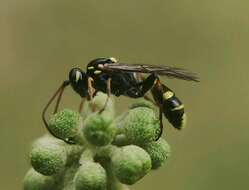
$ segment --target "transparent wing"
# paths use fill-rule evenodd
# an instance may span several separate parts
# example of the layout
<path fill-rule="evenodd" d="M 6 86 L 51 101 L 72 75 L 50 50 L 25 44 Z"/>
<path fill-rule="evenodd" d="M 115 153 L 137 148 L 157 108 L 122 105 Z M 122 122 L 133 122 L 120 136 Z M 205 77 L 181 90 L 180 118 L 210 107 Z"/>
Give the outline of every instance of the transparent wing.
<path fill-rule="evenodd" d="M 106 71 L 113 72 L 129 72 L 148 73 L 155 73 L 159 75 L 166 76 L 170 78 L 175 78 L 184 80 L 191 81 L 199 82 L 199 79 L 196 74 L 188 71 L 184 69 L 174 67 L 166 66 L 158 66 L 150 65 L 138 64 L 134 64 L 130 65 L 121 63 L 117 63 L 113 64 L 105 64 L 103 68 L 102 69 Z"/>

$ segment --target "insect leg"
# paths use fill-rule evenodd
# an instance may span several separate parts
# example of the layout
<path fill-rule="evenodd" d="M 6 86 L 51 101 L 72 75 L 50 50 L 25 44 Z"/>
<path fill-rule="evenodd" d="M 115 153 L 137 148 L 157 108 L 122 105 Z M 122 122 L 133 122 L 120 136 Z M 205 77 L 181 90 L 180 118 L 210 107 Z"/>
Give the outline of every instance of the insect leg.
<path fill-rule="evenodd" d="M 80 114 L 82 111 L 83 105 L 85 101 L 85 98 L 82 98 L 79 106 L 79 110 L 78 110 Z"/>
<path fill-rule="evenodd" d="M 160 125 L 160 129 L 157 139 L 156 137 L 156 141 L 162 136 L 163 130 L 163 120 L 162 122 L 163 116 L 162 118 L 163 114 L 162 108 L 160 108 L 159 111 L 159 117 Z"/>
<path fill-rule="evenodd" d="M 161 83 L 159 78 L 157 77 L 155 81 L 154 82 L 152 89 L 151 87 L 151 92 L 153 96 L 153 100 L 154 99 L 157 106 L 158 108 L 159 106 L 159 115 L 160 127 L 160 131 L 157 138 L 155 139 L 158 140 L 160 138 L 163 132 L 163 108 L 164 110 L 163 103 L 163 94 L 162 83 Z"/>
<path fill-rule="evenodd" d="M 93 99 L 94 89 L 92 83 L 93 83 L 93 79 L 90 77 L 87 79 L 88 83 L 88 91 L 89 97 L 88 97 L 90 101 Z"/>
<path fill-rule="evenodd" d="M 112 79 L 110 78 L 108 78 L 107 81 L 107 96 L 104 106 L 99 112 L 100 113 L 102 113 L 105 109 L 109 100 L 109 99 L 111 95 L 111 83 Z"/>
<path fill-rule="evenodd" d="M 62 96 L 63 93 L 66 86 L 62 87 L 59 93 L 59 95 L 56 102 L 55 108 L 53 113 L 55 113 L 53 114 L 57 113 L 59 106 Z"/>
<path fill-rule="evenodd" d="M 155 101 L 151 99 L 153 98 L 150 98 L 146 93 L 144 96 L 144 99 L 152 103 L 156 106 L 158 106 L 155 102 Z"/>
<path fill-rule="evenodd" d="M 145 94 L 144 96 L 145 99 L 151 102 L 158 107 L 159 107 L 159 112 L 160 130 L 158 136 L 156 139 L 157 141 L 160 138 L 163 132 L 163 108 L 160 102 L 155 98 L 153 99 L 156 101 L 154 101 L 147 95 L 145 93 L 149 90 L 152 90 L 154 88 L 160 88 L 160 85 L 161 83 L 158 76 L 156 74 L 152 74 L 148 77 L 146 79 L 140 74 L 138 74 L 138 78 L 142 79 L 143 80 L 140 84 L 142 87 L 142 94 L 143 92 Z"/>

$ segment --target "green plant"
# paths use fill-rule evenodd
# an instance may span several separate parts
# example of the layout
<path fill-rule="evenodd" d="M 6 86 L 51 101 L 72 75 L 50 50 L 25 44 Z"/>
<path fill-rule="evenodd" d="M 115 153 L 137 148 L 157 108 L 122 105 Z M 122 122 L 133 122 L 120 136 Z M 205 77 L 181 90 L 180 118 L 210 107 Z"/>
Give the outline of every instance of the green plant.
<path fill-rule="evenodd" d="M 32 168 L 29 170 L 24 179 L 24 190 L 116 190 L 127 189 L 127 185 L 131 185 L 135 183 L 143 177 L 151 170 L 157 169 L 164 164 L 170 154 L 170 148 L 167 142 L 161 138 L 156 142 L 155 139 L 159 131 L 159 122 L 155 114 L 153 105 L 146 101 L 142 101 L 132 105 L 128 111 L 116 118 L 114 116 L 114 108 L 112 99 L 108 102 L 107 109 L 100 114 L 93 111 L 101 109 L 107 96 L 103 94 L 98 94 L 92 102 L 87 103 L 82 116 L 76 112 L 66 109 L 56 114 L 50 119 L 49 126 L 53 132 L 64 139 L 73 139 L 77 144 L 68 144 L 63 141 L 48 135 L 43 136 L 34 142 L 30 156 Z"/>

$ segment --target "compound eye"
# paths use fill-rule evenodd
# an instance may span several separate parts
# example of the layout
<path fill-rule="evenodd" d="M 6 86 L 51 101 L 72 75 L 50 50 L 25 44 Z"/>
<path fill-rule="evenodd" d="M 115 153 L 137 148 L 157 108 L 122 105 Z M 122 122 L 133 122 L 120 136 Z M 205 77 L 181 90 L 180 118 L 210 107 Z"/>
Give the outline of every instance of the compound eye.
<path fill-rule="evenodd" d="M 109 60 L 113 63 L 117 63 L 118 61 L 116 58 L 112 57 L 110 57 Z"/>
<path fill-rule="evenodd" d="M 75 76 L 75 80 L 76 84 L 79 80 L 82 80 L 82 75 L 80 71 L 76 71 Z"/>

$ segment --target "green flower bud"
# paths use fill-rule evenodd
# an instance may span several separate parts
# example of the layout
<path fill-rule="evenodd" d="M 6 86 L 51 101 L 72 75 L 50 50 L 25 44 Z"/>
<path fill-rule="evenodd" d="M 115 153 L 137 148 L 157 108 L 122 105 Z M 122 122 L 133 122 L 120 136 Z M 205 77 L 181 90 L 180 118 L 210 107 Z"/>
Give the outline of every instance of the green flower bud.
<path fill-rule="evenodd" d="M 151 158 L 152 162 L 152 169 L 156 169 L 163 165 L 170 155 L 171 153 L 170 145 L 163 139 L 161 138 L 157 141 L 156 141 L 149 143 L 144 146 L 144 149 L 147 151 Z"/>
<path fill-rule="evenodd" d="M 129 145 L 121 148 L 116 149 L 113 153 L 112 158 L 112 163 L 114 172 L 116 176 L 120 182 L 126 184 L 131 185 L 133 184 L 143 177 L 150 171 L 151 167 L 151 161 L 150 157 L 146 151 L 139 147 L 134 145 Z"/>
<path fill-rule="evenodd" d="M 77 135 L 82 122 L 82 119 L 79 113 L 77 112 L 72 111 L 68 109 L 64 109 L 63 111 L 59 112 L 52 117 L 49 122 L 49 127 L 53 133 L 57 135 L 59 137 L 65 140 L 70 139 L 71 139 Z"/>
<path fill-rule="evenodd" d="M 156 169 L 162 165 L 168 157 L 170 153 L 170 148 L 166 141 L 161 138 L 158 142 L 153 141 L 157 138 L 160 131 L 160 124 L 158 118 L 154 112 L 154 105 L 147 101 L 141 101 L 133 105 L 130 110 L 115 119 L 114 114 L 113 102 L 110 98 L 104 111 L 99 112 L 104 106 L 107 97 L 106 94 L 99 93 L 92 101 L 87 102 L 83 115 L 84 121 L 83 126 L 82 118 L 79 113 L 66 109 L 54 115 L 49 122 L 49 130 L 54 136 L 48 134 L 35 142 L 30 155 L 32 168 L 26 175 L 24 181 L 24 190 L 73 190 L 124 190 L 126 186 L 122 184 L 131 185 L 135 183 L 147 174 L 152 169 Z M 65 143 L 71 141 L 75 143 L 67 143 Z"/>
<path fill-rule="evenodd" d="M 33 169 L 30 169 L 26 175 L 24 179 L 24 190 L 54 190 L 54 186 L 55 182 L 54 178 L 50 176 L 45 176 L 37 172 Z"/>
<path fill-rule="evenodd" d="M 52 140 L 46 139 L 48 140 L 44 139 L 38 140 L 34 145 L 31 152 L 31 163 L 34 169 L 38 172 L 44 175 L 49 176 L 57 173 L 62 169 L 63 169 L 66 163 L 67 159 L 67 152 L 64 146 L 58 143 L 54 143 L 56 142 Z"/>
<path fill-rule="evenodd" d="M 119 134 L 118 136 L 117 134 L 113 142 L 111 143 L 117 146 L 123 146 L 131 144 L 130 143 L 126 136 L 123 134 Z"/>
<path fill-rule="evenodd" d="M 88 142 L 94 145 L 101 146 L 107 145 L 108 144 L 112 142 L 114 137 L 116 133 L 116 129 L 117 129 L 113 121 L 113 120 L 108 117 L 104 117 L 103 115 L 97 114 L 92 114 L 85 120 L 83 130 L 84 135 Z"/>
<path fill-rule="evenodd" d="M 78 190 L 106 190 L 107 180 L 106 173 L 104 169 L 100 164 L 88 161 L 85 161 L 82 166 L 79 167 L 79 169 L 76 174 L 74 179 L 75 183 L 75 189 Z"/>
<path fill-rule="evenodd" d="M 140 145 L 145 144 L 145 143 L 154 141 L 157 137 L 159 133 L 160 129 L 160 123 L 157 117 L 152 109 L 145 107 L 138 107 L 130 110 L 124 120 L 123 125 L 123 131 L 129 141 L 133 144 Z"/>

